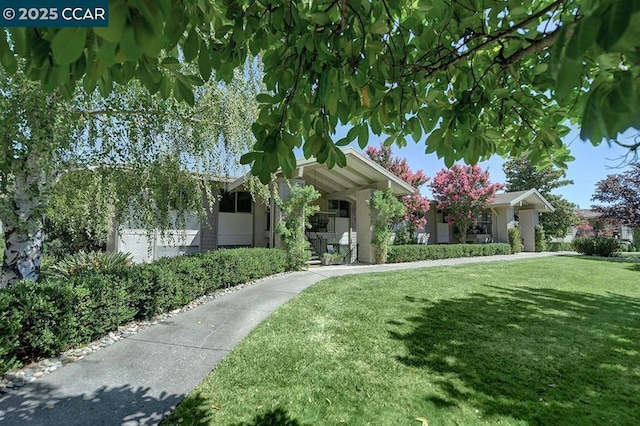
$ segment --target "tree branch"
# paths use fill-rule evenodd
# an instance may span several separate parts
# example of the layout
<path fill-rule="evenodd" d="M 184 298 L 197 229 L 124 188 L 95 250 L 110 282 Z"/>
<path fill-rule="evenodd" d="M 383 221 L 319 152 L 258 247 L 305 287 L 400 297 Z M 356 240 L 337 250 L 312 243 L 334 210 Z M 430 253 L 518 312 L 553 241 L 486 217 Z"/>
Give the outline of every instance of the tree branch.
<path fill-rule="evenodd" d="M 513 26 L 498 32 L 495 34 L 487 37 L 484 41 L 460 55 L 453 57 L 437 66 L 433 65 L 417 66 L 413 68 L 426 71 L 425 79 L 436 73 L 447 69 L 456 63 L 469 57 L 478 51 L 498 40 L 536 21 L 536 20 L 564 3 L 567 0 L 557 0 L 540 11 L 528 17 L 528 18 Z M 555 32 L 540 38 L 538 41 L 541 45 L 546 38 L 557 33 L 561 29 L 559 28 Z M 504 63 L 510 64 L 514 62 L 505 60 Z"/>

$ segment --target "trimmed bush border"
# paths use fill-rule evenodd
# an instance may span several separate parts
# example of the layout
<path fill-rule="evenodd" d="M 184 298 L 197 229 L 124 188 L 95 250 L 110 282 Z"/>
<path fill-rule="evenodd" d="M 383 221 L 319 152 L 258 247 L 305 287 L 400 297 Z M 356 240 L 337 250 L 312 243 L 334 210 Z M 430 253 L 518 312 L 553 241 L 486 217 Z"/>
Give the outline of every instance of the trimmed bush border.
<path fill-rule="evenodd" d="M 574 249 L 579 253 L 592 256 L 610 257 L 621 248 L 621 241 L 609 237 L 599 236 L 594 237 L 581 237 L 575 238 L 572 242 Z"/>
<path fill-rule="evenodd" d="M 568 251 L 575 251 L 575 250 L 571 242 L 548 242 L 547 245 L 547 251 L 551 252 Z"/>
<path fill-rule="evenodd" d="M 11 288 L 0 290 L 0 373 L 25 363 L 46 357 L 54 356 L 70 348 L 85 345 L 129 322 L 149 319 L 159 314 L 179 308 L 202 296 L 209 294 L 218 289 L 244 284 L 267 276 L 285 272 L 287 261 L 285 252 L 278 249 L 240 248 L 201 253 L 193 255 L 162 259 L 153 263 L 107 270 L 91 271 L 75 276 L 70 279 L 52 278 L 40 283 L 22 282 Z"/>
<path fill-rule="evenodd" d="M 388 256 L 387 263 L 392 263 L 409 262 L 425 260 L 435 260 L 451 258 L 469 257 L 499 255 L 511 254 L 511 248 L 509 244 L 505 243 L 492 243 L 488 244 L 459 244 L 437 245 L 397 245 L 391 246 Z"/>

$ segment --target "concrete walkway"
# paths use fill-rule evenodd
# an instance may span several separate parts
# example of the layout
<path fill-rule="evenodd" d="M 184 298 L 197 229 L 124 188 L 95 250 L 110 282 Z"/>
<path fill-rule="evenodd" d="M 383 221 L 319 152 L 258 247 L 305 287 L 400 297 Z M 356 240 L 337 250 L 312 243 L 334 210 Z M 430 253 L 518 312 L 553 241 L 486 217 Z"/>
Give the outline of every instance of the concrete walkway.
<path fill-rule="evenodd" d="M 280 306 L 308 287 L 325 278 L 350 274 L 499 261 L 510 261 L 554 255 L 556 253 L 522 253 L 517 255 L 454 259 L 385 265 L 323 267 L 272 278 L 211 301 L 111 345 L 83 359 L 68 365 L 34 382 L 0 397 L 0 423 L 4 426 L 27 424 L 49 426 L 66 425 L 155 425 L 205 378 L 220 360 L 252 330 Z"/>

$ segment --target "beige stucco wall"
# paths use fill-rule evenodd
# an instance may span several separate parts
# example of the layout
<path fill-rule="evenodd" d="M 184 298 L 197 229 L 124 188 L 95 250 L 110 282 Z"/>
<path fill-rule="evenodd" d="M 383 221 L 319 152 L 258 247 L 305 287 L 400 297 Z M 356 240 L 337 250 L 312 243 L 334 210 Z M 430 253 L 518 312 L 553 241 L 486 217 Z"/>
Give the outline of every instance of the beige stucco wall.
<path fill-rule="evenodd" d="M 370 211 L 367 202 L 370 198 L 372 193 L 372 189 L 368 189 L 357 192 L 356 197 L 356 229 L 359 247 L 358 250 L 359 262 L 373 263 L 373 255 L 371 243 L 371 222 Z"/>

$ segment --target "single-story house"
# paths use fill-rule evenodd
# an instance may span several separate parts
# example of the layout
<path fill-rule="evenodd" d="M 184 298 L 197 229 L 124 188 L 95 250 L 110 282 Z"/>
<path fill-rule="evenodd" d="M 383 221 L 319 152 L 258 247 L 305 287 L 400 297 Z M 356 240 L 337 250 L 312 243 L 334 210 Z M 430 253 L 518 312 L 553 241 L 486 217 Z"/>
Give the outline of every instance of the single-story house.
<path fill-rule="evenodd" d="M 600 213 L 590 209 L 576 209 L 576 213 L 578 217 L 587 221 L 592 229 L 589 233 L 596 235 L 600 232 L 611 232 L 614 238 L 633 243 L 634 241 L 634 237 L 633 228 L 619 223 L 614 223 L 602 219 Z M 581 231 L 578 227 L 574 226 L 564 238 L 555 239 L 555 241 L 562 242 L 571 242 L 574 238 L 586 235 L 580 235 Z"/>
<path fill-rule="evenodd" d="M 339 250 L 348 262 L 372 263 L 373 259 L 371 240 L 371 220 L 368 201 L 373 191 L 391 189 L 396 196 L 413 194 L 414 188 L 373 161 L 356 149 L 345 147 L 346 167 L 330 169 L 313 159 L 298 159 L 291 184 L 313 185 L 322 195 L 317 202 L 321 211 L 309 219 L 312 226 L 306 234 L 314 250 L 319 253 Z M 279 247 L 280 243 L 275 227 L 282 215 L 272 199 L 267 204 L 255 201 L 245 189 L 245 176 L 233 179 L 220 179 L 219 202 L 214 203 L 205 223 L 193 218 L 184 230 L 168 231 L 174 238 L 161 238 L 159 231 L 149 236 L 144 229 L 133 229 L 116 223 L 108 247 L 112 251 L 131 252 L 136 262 L 148 262 L 164 256 L 173 256 L 228 247 Z M 469 233 L 468 240 L 473 243 L 492 242 L 508 242 L 507 228 L 520 226 L 526 251 L 534 251 L 533 233 L 539 213 L 554 210 L 536 189 L 527 191 L 499 194 L 488 210 L 479 219 L 475 228 Z M 429 212 L 422 242 L 426 244 L 440 244 L 457 242 L 455 236 L 456 228 L 444 222 L 444 214 L 433 206 Z M 278 177 L 271 185 L 271 190 L 279 192 L 281 198 L 288 196 L 289 185 L 284 178 Z"/>
<path fill-rule="evenodd" d="M 508 242 L 508 229 L 512 227 L 520 228 L 524 251 L 535 251 L 535 238 L 534 229 L 539 223 L 539 214 L 554 211 L 553 206 L 535 189 L 524 191 L 506 192 L 497 194 L 495 199 L 488 207 L 476 220 L 475 226 L 467 232 L 467 243 L 504 242 Z M 440 244 L 455 243 L 459 241 L 456 227 L 447 223 L 445 219 L 446 213 L 437 209 L 436 203 L 432 203 L 427 215 L 427 223 L 425 231 L 429 237 L 427 244 Z"/>

